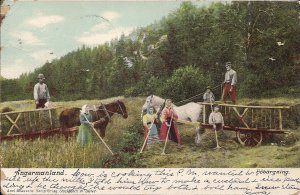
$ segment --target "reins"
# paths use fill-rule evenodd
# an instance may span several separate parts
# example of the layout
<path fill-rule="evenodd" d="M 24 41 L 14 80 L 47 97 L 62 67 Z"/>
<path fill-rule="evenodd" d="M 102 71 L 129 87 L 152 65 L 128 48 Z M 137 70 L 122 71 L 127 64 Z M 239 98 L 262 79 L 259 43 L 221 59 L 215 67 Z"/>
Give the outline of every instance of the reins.
<path fill-rule="evenodd" d="M 106 115 L 100 118 L 108 118 L 109 120 L 110 121 L 111 121 L 111 117 L 109 113 L 116 114 L 118 114 L 124 116 L 125 113 L 124 112 L 120 104 L 120 102 L 117 102 L 118 106 L 117 111 L 114 112 L 107 109 L 104 103 L 103 105 L 101 102 L 101 107 L 103 108 L 92 109 L 91 110 L 96 112 L 97 118 L 99 118 L 97 110 L 98 111 L 104 111 L 105 114 Z M 122 113 L 123 114 L 118 113 L 119 109 Z M 94 107 L 95 108 L 95 104 Z"/>
<path fill-rule="evenodd" d="M 191 101 L 198 97 L 198 96 L 202 96 L 205 92 L 203 92 L 201 93 L 186 99 L 180 101 L 173 104 L 177 104 L 176 105 L 184 102 Z M 217 85 L 210 90 L 214 90 L 218 88 L 219 86 L 220 88 L 220 84 Z"/>

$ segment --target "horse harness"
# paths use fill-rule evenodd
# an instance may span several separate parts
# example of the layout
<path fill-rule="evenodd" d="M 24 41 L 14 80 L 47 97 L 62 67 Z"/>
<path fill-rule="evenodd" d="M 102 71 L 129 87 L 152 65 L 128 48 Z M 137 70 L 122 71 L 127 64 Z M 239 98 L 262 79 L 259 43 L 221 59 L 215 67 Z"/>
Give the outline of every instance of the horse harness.
<path fill-rule="evenodd" d="M 124 115 L 124 112 L 121 106 L 119 101 L 117 101 L 118 105 L 117 111 L 115 112 L 114 112 L 107 110 L 107 109 L 104 104 L 101 103 L 101 105 L 102 109 L 95 109 L 93 110 L 96 112 L 97 118 L 99 118 L 98 113 L 96 111 L 101 110 L 103 110 L 105 114 L 105 116 L 101 118 L 105 118 L 103 119 L 108 118 L 110 123 L 111 119 L 111 115 L 110 117 L 109 113 L 114 113 L 119 114 L 118 112 L 119 110 L 123 113 L 119 115 Z M 93 107 L 95 108 L 95 106 Z"/>

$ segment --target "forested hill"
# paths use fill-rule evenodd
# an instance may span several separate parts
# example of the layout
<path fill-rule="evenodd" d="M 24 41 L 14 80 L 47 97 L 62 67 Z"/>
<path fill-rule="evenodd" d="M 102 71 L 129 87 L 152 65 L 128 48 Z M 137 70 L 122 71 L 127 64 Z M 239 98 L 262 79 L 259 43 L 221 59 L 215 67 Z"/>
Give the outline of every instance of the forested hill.
<path fill-rule="evenodd" d="M 53 100 L 98 99 L 120 95 L 138 96 L 153 93 L 164 97 L 168 97 L 178 100 L 184 99 L 203 92 L 207 85 L 216 86 L 222 82 L 225 70 L 224 65 L 225 61 L 231 61 L 234 69 L 238 72 L 238 95 L 245 97 L 277 95 L 273 93 L 294 94 L 292 87 L 295 83 L 297 74 L 294 68 L 295 58 L 300 52 L 299 5 L 297 1 L 291 2 L 234 2 L 227 4 L 216 3 L 204 8 L 198 8 L 190 2 L 184 2 L 179 9 L 152 25 L 136 30 L 129 36 L 122 36 L 117 40 L 113 40 L 109 43 L 92 48 L 84 46 L 76 51 L 72 51 L 59 59 L 48 62 L 30 74 L 22 74 L 19 79 L 10 80 L 1 78 L 1 101 L 31 99 L 33 87 L 38 73 L 44 73 Z M 276 91 L 279 87 L 282 91 Z"/>

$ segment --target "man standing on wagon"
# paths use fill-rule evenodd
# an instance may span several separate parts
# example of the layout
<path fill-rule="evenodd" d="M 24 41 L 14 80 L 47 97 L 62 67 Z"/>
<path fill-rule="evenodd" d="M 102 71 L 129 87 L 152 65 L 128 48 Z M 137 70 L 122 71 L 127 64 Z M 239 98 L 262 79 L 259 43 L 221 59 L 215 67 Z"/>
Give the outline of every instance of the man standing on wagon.
<path fill-rule="evenodd" d="M 49 91 L 47 85 L 43 82 L 45 82 L 45 76 L 43 74 L 39 74 L 38 77 L 39 82 L 34 86 L 34 96 L 36 107 L 36 109 L 40 108 L 44 108 L 45 107 L 45 103 L 49 101 L 50 97 Z"/>
<path fill-rule="evenodd" d="M 227 97 L 229 96 L 233 104 L 236 104 L 237 100 L 236 83 L 237 85 L 237 75 L 236 71 L 234 71 L 231 67 L 231 62 L 226 62 L 226 65 L 225 65 L 227 72 L 226 70 L 225 77 L 223 91 L 222 97 L 222 101 L 226 102 Z"/>

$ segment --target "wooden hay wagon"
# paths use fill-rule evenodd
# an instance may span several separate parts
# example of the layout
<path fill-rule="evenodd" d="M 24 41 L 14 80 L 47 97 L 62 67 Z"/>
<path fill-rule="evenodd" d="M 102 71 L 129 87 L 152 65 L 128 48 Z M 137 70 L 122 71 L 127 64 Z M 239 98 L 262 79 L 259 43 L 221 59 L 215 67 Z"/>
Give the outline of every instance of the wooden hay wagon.
<path fill-rule="evenodd" d="M 14 111 L 12 112 L 0 113 L 0 141 L 5 140 L 11 140 L 17 138 L 28 139 L 32 139 L 40 137 L 43 138 L 51 136 L 62 133 L 62 131 L 58 120 L 56 108 L 51 108 L 49 109 L 42 109 L 22 111 Z M 72 134 L 76 131 L 76 127 L 67 130 L 67 131 L 63 132 L 66 137 Z"/>
<path fill-rule="evenodd" d="M 286 116 L 291 106 L 263 106 L 241 105 L 237 105 L 221 103 L 217 102 L 213 103 L 209 103 L 199 102 L 199 104 L 203 105 L 202 120 L 201 122 L 197 124 L 192 122 L 183 121 L 179 121 L 180 123 L 189 124 L 194 126 L 199 125 L 203 128 L 213 129 L 213 125 L 209 124 L 208 120 L 213 106 L 218 105 L 223 116 L 224 120 L 224 125 L 223 130 L 231 131 L 235 131 L 237 139 L 239 143 L 245 146 L 252 147 L 260 145 L 262 143 L 263 139 L 268 137 L 267 134 L 286 134 L 291 132 L 283 129 L 284 121 L 283 116 Z"/>

